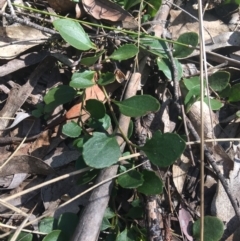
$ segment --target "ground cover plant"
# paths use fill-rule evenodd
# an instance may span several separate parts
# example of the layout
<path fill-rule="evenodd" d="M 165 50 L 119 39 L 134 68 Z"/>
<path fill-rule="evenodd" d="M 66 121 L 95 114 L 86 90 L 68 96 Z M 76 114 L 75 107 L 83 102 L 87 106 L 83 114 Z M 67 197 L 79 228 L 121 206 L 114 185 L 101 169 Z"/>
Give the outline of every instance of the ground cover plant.
<path fill-rule="evenodd" d="M 83 0 L 75 2 L 65 1 L 30 2 L 29 7 L 26 3 L 2 5 L 1 15 L 7 19 L 6 35 L 1 44 L 1 80 L 2 99 L 0 115 L 2 156 L 0 169 L 2 190 L 1 199 L 1 240 L 8 240 L 166 240 L 236 240 L 240 215 L 237 205 L 238 183 L 235 178 L 238 174 L 239 147 L 237 142 L 239 125 L 238 114 L 240 96 L 238 74 L 239 61 L 233 57 L 238 55 L 238 30 L 232 28 L 234 13 L 228 27 L 232 31 L 224 32 L 220 29 L 212 34 L 210 25 L 205 26 L 211 43 L 206 45 L 209 68 L 205 70 L 205 78 L 201 78 L 198 47 L 201 40 L 197 27 L 190 23 L 179 14 L 186 14 L 182 7 L 196 14 L 193 3 L 170 4 L 157 1 L 91 1 Z M 204 147 L 205 158 L 201 160 L 198 137 L 210 140 Z M 207 17 L 212 16 L 214 10 L 223 7 L 212 4 L 206 13 Z M 21 27 L 15 28 L 11 21 L 19 22 Z M 230 8 L 236 10 L 236 4 L 231 3 Z M 205 173 L 199 170 L 202 162 Z M 216 138 L 223 138 L 221 143 L 216 142 Z M 214 24 L 222 25 L 216 18 Z M 199 179 L 204 182 L 201 189 Z M 166 20 L 169 15 L 171 24 Z M 236 141 L 231 144 L 229 138 Z"/>

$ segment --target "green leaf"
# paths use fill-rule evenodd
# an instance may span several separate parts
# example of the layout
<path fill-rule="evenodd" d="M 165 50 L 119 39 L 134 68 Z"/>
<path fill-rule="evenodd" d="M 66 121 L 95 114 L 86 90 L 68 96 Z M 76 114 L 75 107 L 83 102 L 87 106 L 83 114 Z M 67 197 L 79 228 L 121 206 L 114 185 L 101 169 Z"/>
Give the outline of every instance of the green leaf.
<path fill-rule="evenodd" d="M 204 219 L 204 241 L 219 241 L 221 238 L 223 234 L 224 230 L 224 226 L 221 220 L 215 217 L 209 216 L 205 216 Z M 200 219 L 198 219 L 193 225 L 193 237 L 197 239 L 198 240 L 200 240 L 200 234 L 201 230 Z"/>
<path fill-rule="evenodd" d="M 150 0 L 146 3 L 148 3 L 148 13 L 152 16 L 150 17 L 154 17 L 156 14 L 162 3 L 162 1 L 160 0 Z"/>
<path fill-rule="evenodd" d="M 173 73 L 172 68 L 172 64 L 168 58 L 157 58 L 157 63 L 159 70 L 163 71 L 163 72 L 165 75 L 169 80 L 173 80 L 172 71 Z M 180 62 L 176 59 L 174 57 L 174 61 L 176 68 L 177 66 L 178 79 L 177 77 L 178 82 L 181 78 L 182 76 L 182 66 Z"/>
<path fill-rule="evenodd" d="M 109 56 L 110 59 L 119 60 L 124 60 L 134 57 L 138 52 L 138 48 L 133 44 L 126 44 L 122 46 L 113 52 L 113 54 Z"/>
<path fill-rule="evenodd" d="M 82 176 L 78 179 L 77 184 L 78 185 L 83 185 L 88 183 L 94 179 L 96 178 L 99 173 L 99 170 L 95 169 L 91 169 L 93 170 L 90 170 L 87 172 L 81 175 Z"/>
<path fill-rule="evenodd" d="M 228 72 L 223 71 L 219 71 L 215 73 L 210 76 L 209 77 L 208 79 L 210 87 L 215 91 L 220 91 L 224 90 L 227 86 L 229 82 L 230 78 L 230 73 Z"/>
<path fill-rule="evenodd" d="M 78 137 L 81 133 L 82 129 L 78 124 L 73 121 L 68 123 L 67 123 L 63 125 L 62 133 L 67 136 L 73 138 L 74 138 Z"/>
<path fill-rule="evenodd" d="M 160 131 L 156 131 L 153 135 L 151 139 L 146 142 L 145 146 L 138 148 L 142 150 L 143 150 L 151 162 L 156 165 L 160 167 L 166 167 L 174 163 L 180 156 L 183 152 L 185 148 L 185 142 L 181 139 L 179 135 L 171 133 L 167 133 L 161 134 L 161 132 Z"/>
<path fill-rule="evenodd" d="M 236 113 L 236 117 L 239 118 L 240 118 L 240 111 L 237 111 Z"/>
<path fill-rule="evenodd" d="M 116 216 L 115 212 L 113 212 L 108 206 L 105 211 L 104 216 L 105 218 L 110 219 Z"/>
<path fill-rule="evenodd" d="M 124 0 L 124 9 L 128 10 L 132 7 L 136 5 L 142 1 L 140 0 L 134 0 L 136 1 L 128 0 Z"/>
<path fill-rule="evenodd" d="M 126 229 L 118 235 L 116 241 L 135 241 L 139 239 L 136 239 L 136 231 L 135 233 L 133 229 L 127 230 L 129 229 Z"/>
<path fill-rule="evenodd" d="M 218 110 L 224 105 L 221 103 L 222 102 L 216 99 L 210 99 L 210 106 L 212 110 Z M 208 106 L 208 97 L 206 97 L 205 96 L 204 101 Z"/>
<path fill-rule="evenodd" d="M 224 98 L 229 97 L 231 92 L 231 87 L 229 83 L 226 88 L 223 90 L 219 92 L 218 93 L 220 97 Z"/>
<path fill-rule="evenodd" d="M 24 232 L 20 232 L 20 233 L 17 238 L 16 241 L 32 241 L 33 239 L 33 235 L 30 233 Z M 13 234 L 12 234 L 8 237 L 8 241 L 11 241 L 12 239 Z"/>
<path fill-rule="evenodd" d="M 113 101 L 119 108 L 121 113 L 127 116 L 134 117 L 142 116 L 147 114 L 147 113 L 152 111 L 155 112 L 160 108 L 160 104 L 159 104 L 158 100 L 153 97 L 149 95 L 137 95 L 139 96 L 134 96 L 128 99 L 121 101 L 122 102 L 117 101 Z"/>
<path fill-rule="evenodd" d="M 127 216 L 132 218 L 135 219 L 143 218 L 144 214 L 144 208 L 142 203 L 140 199 L 136 199 L 132 201 L 131 206 L 132 206 L 129 210 L 127 214 Z"/>
<path fill-rule="evenodd" d="M 68 238 L 65 240 L 70 240 L 77 226 L 78 222 L 78 216 L 76 214 L 72 213 L 66 213 L 68 212 L 61 214 L 58 220 L 57 226 L 59 230 L 61 230 Z"/>
<path fill-rule="evenodd" d="M 146 195 L 154 195 L 161 194 L 163 190 L 163 183 L 161 179 L 157 176 L 155 172 L 146 170 L 143 170 L 142 175 L 143 173 L 143 178 L 144 180 L 143 185 L 137 188 L 137 191 Z"/>
<path fill-rule="evenodd" d="M 128 139 L 130 139 L 131 135 L 132 137 L 134 125 L 132 120 L 130 120 L 129 127 L 128 126 L 128 131 L 127 135 Z"/>
<path fill-rule="evenodd" d="M 103 132 L 101 131 L 106 130 L 110 127 L 111 123 L 111 120 L 109 116 L 110 115 L 105 114 L 103 118 L 100 119 L 90 118 L 88 124 L 90 128 L 94 128 L 95 130 L 99 130 L 99 132 Z"/>
<path fill-rule="evenodd" d="M 100 119 L 104 117 L 106 112 L 106 110 L 104 104 L 102 102 L 95 99 L 88 99 L 86 102 L 85 109 L 86 107 L 86 109 L 90 114 L 92 118 Z"/>
<path fill-rule="evenodd" d="M 82 58 L 80 62 L 82 65 L 89 66 L 89 67 L 93 65 L 105 51 L 104 50 L 99 52 L 94 56 L 92 57 L 88 57 Z"/>
<path fill-rule="evenodd" d="M 71 80 L 69 84 L 71 87 L 78 88 L 87 88 L 92 86 L 96 84 L 95 83 L 93 80 L 95 72 L 96 71 L 92 71 L 86 70 L 86 71 L 79 73 L 74 73 L 72 76 Z"/>
<path fill-rule="evenodd" d="M 184 104 L 186 105 L 190 101 L 192 97 L 196 97 L 200 96 L 200 85 L 197 85 L 195 86 L 189 90 L 189 91 L 186 96 L 184 100 Z"/>
<path fill-rule="evenodd" d="M 56 30 L 58 30 L 63 39 L 71 45 L 77 49 L 82 50 L 88 50 L 92 48 L 96 49 L 95 45 L 92 43 L 89 37 L 85 32 L 81 25 L 75 21 L 74 21 L 67 19 L 58 19 L 54 21 L 53 24 Z"/>
<path fill-rule="evenodd" d="M 185 44 L 186 45 L 191 46 L 189 47 L 180 45 L 178 44 L 174 44 L 173 47 L 174 51 L 173 54 L 175 58 L 182 58 L 186 57 L 191 54 L 194 50 L 198 43 L 198 37 L 197 33 L 193 32 L 187 32 L 189 33 L 185 33 L 181 35 L 180 35 L 176 42 Z"/>
<path fill-rule="evenodd" d="M 143 179 L 142 175 L 138 171 L 134 170 L 131 171 L 126 173 L 120 176 L 119 176 L 117 180 L 120 186 L 124 188 L 136 188 L 142 185 L 144 180 Z"/>
<path fill-rule="evenodd" d="M 101 75 L 97 83 L 98 83 L 98 85 L 104 86 L 114 82 L 115 80 L 115 76 L 112 72 L 108 72 L 104 74 L 101 74 Z"/>
<path fill-rule="evenodd" d="M 235 102 L 240 101 L 240 83 L 233 85 L 231 88 L 229 96 L 229 101 L 231 102 Z"/>
<path fill-rule="evenodd" d="M 200 80 L 199 76 L 196 76 L 192 77 L 188 79 L 183 79 L 184 84 L 188 90 L 189 90 L 195 87 L 196 86 L 200 86 Z"/>
<path fill-rule="evenodd" d="M 57 87 L 50 90 L 49 91 L 44 97 L 44 101 L 46 105 L 44 108 L 45 113 L 46 112 L 50 112 L 54 110 L 59 105 L 67 103 L 74 99 L 77 93 L 78 92 L 71 87 L 66 85 L 61 85 Z"/>
<path fill-rule="evenodd" d="M 49 233 L 52 231 L 53 231 L 54 227 L 54 222 L 56 222 L 56 220 L 52 217 L 46 217 L 42 219 L 39 224 L 39 230 L 40 232 Z"/>
<path fill-rule="evenodd" d="M 103 231 L 109 228 L 112 228 L 113 226 L 109 221 L 107 218 L 103 217 L 102 222 L 100 229 L 102 231 Z"/>
<path fill-rule="evenodd" d="M 44 237 L 42 241 L 64 241 L 68 240 L 68 239 L 64 233 L 60 230 L 55 230 L 53 231 L 46 236 Z"/>
<path fill-rule="evenodd" d="M 93 132 L 93 137 L 88 140 L 83 146 L 83 157 L 86 164 L 91 167 L 98 168 L 103 168 L 108 167 L 118 162 L 119 157 L 120 158 L 121 154 L 119 146 L 115 138 L 116 137 L 112 137 L 105 135 L 107 134 L 97 132 Z"/>
<path fill-rule="evenodd" d="M 158 56 L 163 57 L 168 57 L 167 52 L 168 47 L 167 46 L 165 41 L 149 38 L 141 38 L 140 41 L 141 46 L 149 52 Z"/>

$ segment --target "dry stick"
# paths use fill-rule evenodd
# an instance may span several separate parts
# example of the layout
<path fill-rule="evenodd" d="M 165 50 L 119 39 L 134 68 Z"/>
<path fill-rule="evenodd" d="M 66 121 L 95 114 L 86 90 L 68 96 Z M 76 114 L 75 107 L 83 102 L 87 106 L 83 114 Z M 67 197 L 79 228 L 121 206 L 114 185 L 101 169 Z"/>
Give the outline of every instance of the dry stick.
<path fill-rule="evenodd" d="M 98 238 L 100 228 L 106 207 L 107 207 L 111 192 L 113 184 L 113 179 L 95 189 L 92 193 L 89 200 L 89 204 L 85 208 L 81 216 L 77 227 L 72 238 L 72 241 L 86 241 L 84 240 L 92 241 L 96 241 Z M 125 98 L 126 99 L 136 95 L 137 90 L 140 82 L 141 76 L 140 71 L 133 74 L 130 80 L 126 91 Z M 99 175 L 97 182 L 101 182 L 101 181 L 112 177 L 116 174 L 118 169 L 118 165 L 115 165 L 108 168 L 103 169 Z M 130 118 L 123 115 L 121 115 L 119 121 L 119 125 L 123 133 L 127 134 Z M 119 145 L 122 145 L 124 141 L 121 136 L 117 136 L 116 138 Z"/>
<path fill-rule="evenodd" d="M 1 11 L 0 10 L 0 15 L 1 15 L 6 18 L 10 20 L 14 21 L 18 23 L 20 23 L 27 26 L 32 27 L 39 30 L 40 31 L 41 31 L 54 35 L 52 34 L 57 34 L 59 33 L 51 29 L 44 27 L 41 26 L 34 23 L 29 22 L 28 20 L 24 20 L 20 18 L 15 15 L 11 15 L 3 12 Z"/>
<path fill-rule="evenodd" d="M 212 166 L 217 175 L 221 182 L 227 194 L 233 208 L 240 223 L 240 211 L 236 201 L 235 202 L 235 198 L 232 195 L 231 191 L 228 186 L 228 184 L 225 179 L 223 175 L 219 169 L 217 165 L 211 155 L 210 152 L 206 146 L 204 148 L 204 153 L 208 160 Z M 200 139 L 198 134 L 192 125 L 189 119 L 186 116 L 186 119 L 187 125 L 190 131 L 196 140 L 199 141 Z"/>

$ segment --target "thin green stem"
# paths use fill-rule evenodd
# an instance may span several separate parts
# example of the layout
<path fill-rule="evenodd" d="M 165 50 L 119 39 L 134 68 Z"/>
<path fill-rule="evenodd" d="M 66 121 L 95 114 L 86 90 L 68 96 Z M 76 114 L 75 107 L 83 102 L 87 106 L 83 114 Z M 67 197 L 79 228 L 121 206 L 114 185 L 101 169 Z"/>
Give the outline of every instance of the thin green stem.
<path fill-rule="evenodd" d="M 134 154 L 134 151 L 132 147 L 137 147 L 137 146 L 130 142 L 126 135 L 124 134 L 119 125 L 119 123 L 115 114 L 113 108 L 111 104 L 111 101 L 107 93 L 105 88 L 104 87 L 103 85 L 102 88 L 102 89 L 107 100 L 108 105 L 112 116 L 113 118 L 113 120 L 117 128 L 114 130 L 114 134 L 119 130 L 122 136 L 122 137 L 129 147 L 129 148 L 132 154 L 133 152 Z"/>
<path fill-rule="evenodd" d="M 73 21 L 81 23 L 87 25 L 96 27 L 100 27 L 106 29 L 119 32 L 130 35 L 133 35 L 137 37 L 146 37 L 152 39 L 159 40 L 170 43 L 179 45 L 190 48 L 196 49 L 198 49 L 192 46 L 172 40 L 165 39 L 150 35 L 145 33 L 140 33 L 139 35 L 139 31 L 137 32 L 132 31 L 123 29 L 120 29 L 115 27 L 111 27 L 99 24 L 88 22 L 67 17 L 55 14 L 50 13 L 36 9 L 13 3 L 12 4 L 12 5 L 27 10 L 46 15 L 64 19 L 69 19 Z"/>

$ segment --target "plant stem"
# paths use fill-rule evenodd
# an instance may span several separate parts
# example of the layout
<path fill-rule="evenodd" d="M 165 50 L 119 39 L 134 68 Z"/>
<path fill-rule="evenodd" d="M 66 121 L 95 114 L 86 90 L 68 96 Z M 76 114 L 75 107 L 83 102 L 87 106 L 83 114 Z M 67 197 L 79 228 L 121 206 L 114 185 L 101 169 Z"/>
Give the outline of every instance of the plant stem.
<path fill-rule="evenodd" d="M 60 18 L 67 19 L 84 24 L 96 27 L 100 27 L 106 29 L 114 31 L 116 31 L 130 35 L 133 35 L 137 37 L 146 37 L 152 39 L 159 40 L 170 43 L 174 44 L 178 44 L 178 45 L 190 48 L 196 49 L 198 49 L 187 44 L 181 43 L 173 40 L 165 39 L 154 36 L 144 33 L 139 34 L 139 32 L 129 31 L 131 30 L 120 29 L 115 27 L 111 27 L 99 24 L 88 22 L 67 17 L 55 14 L 50 13 L 36 9 L 13 3 L 12 4 L 12 5 L 17 7 L 25 9 L 31 11 L 46 15 L 55 17 Z"/>

